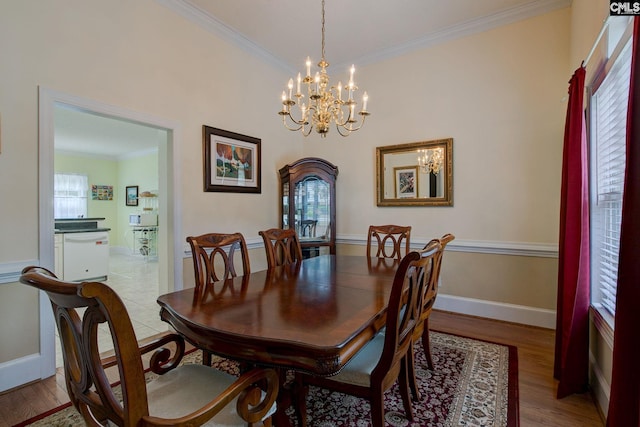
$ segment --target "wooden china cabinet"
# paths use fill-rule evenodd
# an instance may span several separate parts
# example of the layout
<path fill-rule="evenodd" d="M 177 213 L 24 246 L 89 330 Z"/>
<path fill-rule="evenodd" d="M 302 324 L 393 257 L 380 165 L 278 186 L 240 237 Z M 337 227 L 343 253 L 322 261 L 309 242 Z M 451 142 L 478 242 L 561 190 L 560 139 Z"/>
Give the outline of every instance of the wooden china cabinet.
<path fill-rule="evenodd" d="M 297 231 L 301 244 L 303 255 L 306 258 L 328 253 L 335 254 L 336 250 L 335 236 L 336 228 L 336 196 L 335 187 L 338 170 L 336 166 L 325 160 L 318 158 L 303 158 L 285 166 L 280 169 L 280 207 L 281 229 L 293 228 Z"/>

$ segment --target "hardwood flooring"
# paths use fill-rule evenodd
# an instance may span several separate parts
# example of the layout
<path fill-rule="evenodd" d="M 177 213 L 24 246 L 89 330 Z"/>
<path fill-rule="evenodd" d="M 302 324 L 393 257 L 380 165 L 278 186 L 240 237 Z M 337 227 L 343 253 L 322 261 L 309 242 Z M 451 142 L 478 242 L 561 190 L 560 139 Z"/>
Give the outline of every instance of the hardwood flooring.
<path fill-rule="evenodd" d="M 520 425 L 524 427 L 533 426 L 558 426 L 603 427 L 604 423 L 590 394 L 572 395 L 560 400 L 555 398 L 557 383 L 553 378 L 554 331 L 550 330 L 438 311 L 433 311 L 430 322 L 431 329 L 506 344 L 514 345 L 518 347 Z M 56 376 L 18 388 L 0 395 L 0 427 L 11 426 L 56 407 L 69 401 L 65 389 L 63 376 L 59 371 Z"/>
<path fill-rule="evenodd" d="M 605 425 L 590 393 L 572 395 L 562 399 L 556 399 L 557 382 L 553 377 L 553 370 L 555 339 L 555 331 L 546 329 L 438 311 L 433 311 L 430 320 L 430 329 L 500 343 L 514 345 L 518 348 L 519 401 L 520 423 L 521 427 L 538 426 L 561 426 L 600 427 Z"/>

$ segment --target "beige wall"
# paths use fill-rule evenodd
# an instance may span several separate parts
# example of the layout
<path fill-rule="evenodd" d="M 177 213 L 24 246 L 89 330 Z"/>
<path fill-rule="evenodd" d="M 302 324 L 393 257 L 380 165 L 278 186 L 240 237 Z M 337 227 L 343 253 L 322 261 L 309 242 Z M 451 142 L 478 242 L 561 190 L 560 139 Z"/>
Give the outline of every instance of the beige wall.
<path fill-rule="evenodd" d="M 18 283 L 5 283 L 0 285 L 0 311 L 4 323 L 0 328 L 0 339 L 7 340 L 0 348 L 0 364 L 30 354 L 38 352 L 39 348 L 38 336 L 39 316 L 30 308 L 38 306 L 38 294 L 34 289 Z"/>

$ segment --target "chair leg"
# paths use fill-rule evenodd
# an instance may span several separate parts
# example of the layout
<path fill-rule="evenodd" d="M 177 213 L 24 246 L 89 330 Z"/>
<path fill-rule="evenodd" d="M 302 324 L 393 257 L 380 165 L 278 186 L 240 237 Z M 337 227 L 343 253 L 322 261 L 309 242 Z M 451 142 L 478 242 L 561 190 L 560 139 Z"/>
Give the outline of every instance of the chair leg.
<path fill-rule="evenodd" d="M 432 358 L 430 340 L 429 335 L 429 331 L 428 318 L 423 321 L 424 323 L 422 337 L 422 343 L 424 350 L 425 356 L 427 361 L 427 365 L 430 370 L 434 370 L 434 366 Z"/>
<path fill-rule="evenodd" d="M 206 366 L 211 366 L 212 360 L 212 353 L 206 350 L 202 350 L 202 364 Z"/>
<path fill-rule="evenodd" d="M 410 357 L 405 357 L 401 363 L 401 367 L 398 380 L 399 384 L 400 391 L 406 416 L 412 422 L 414 419 L 412 404 L 409 393 L 409 386 L 411 382 L 409 375 L 409 363 Z M 414 379 L 415 382 L 415 376 Z"/>
<path fill-rule="evenodd" d="M 384 427 L 385 423 L 384 414 L 384 391 L 379 389 L 377 390 L 372 390 L 372 394 L 370 403 L 371 407 L 371 417 L 372 427 Z"/>
<path fill-rule="evenodd" d="M 417 380 L 415 372 L 415 361 L 414 352 L 415 346 L 412 342 L 407 356 L 407 374 L 410 388 L 412 396 L 416 401 L 420 401 L 422 398 L 418 387 Z"/>

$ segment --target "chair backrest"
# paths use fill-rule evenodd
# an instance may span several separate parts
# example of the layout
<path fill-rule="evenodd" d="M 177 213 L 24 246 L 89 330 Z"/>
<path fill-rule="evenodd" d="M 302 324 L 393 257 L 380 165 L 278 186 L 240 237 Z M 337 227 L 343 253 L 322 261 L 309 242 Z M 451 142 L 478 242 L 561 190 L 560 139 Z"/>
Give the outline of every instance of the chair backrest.
<path fill-rule="evenodd" d="M 224 281 L 229 278 L 238 276 L 235 266 L 236 250 L 240 251 L 240 255 L 242 262 L 242 275 L 250 275 L 250 264 L 247 246 L 244 238 L 241 233 L 224 234 L 225 233 L 209 233 L 198 236 L 193 236 L 187 237 L 186 241 L 190 244 L 194 266 L 195 281 L 196 289 L 201 290 L 207 289 L 213 282 Z"/>
<path fill-rule="evenodd" d="M 294 229 L 278 229 L 274 228 L 258 232 L 263 237 L 267 260 L 268 268 L 299 262 L 302 260 L 302 252 L 300 242 L 297 234 Z"/>
<path fill-rule="evenodd" d="M 455 239 L 455 236 L 451 234 L 445 234 L 440 238 L 433 239 L 424 246 L 425 250 L 435 246 L 440 246 L 435 256 L 432 276 L 431 281 L 425 289 L 422 299 L 423 303 L 422 312 L 422 317 L 427 317 L 435 302 L 437 296 L 443 255 L 446 245 L 450 242 Z"/>
<path fill-rule="evenodd" d="M 65 380 L 69 396 L 74 405 L 86 420 L 91 416 L 101 419 L 119 420 L 118 425 L 137 425 L 137 421 L 149 413 L 145 378 L 135 333 L 125 306 L 117 294 L 105 284 L 97 282 L 70 283 L 58 280 L 55 275 L 48 270 L 38 267 L 28 267 L 23 270 L 20 281 L 46 292 L 51 302 L 61 342 L 64 361 Z M 122 391 L 122 402 L 114 394 L 100 358 L 100 350 L 98 346 L 98 328 L 105 322 L 108 326 L 114 346 L 115 360 L 120 376 Z"/>
<path fill-rule="evenodd" d="M 375 257 L 384 258 L 395 258 L 399 260 L 404 256 L 408 254 L 410 249 L 410 240 L 411 226 L 385 225 L 376 226 L 372 225 L 369 227 L 367 241 L 367 256 L 372 256 L 372 248 L 376 249 Z M 404 252 L 401 250 L 404 242 Z M 386 250 L 391 249 L 390 253 Z"/>
<path fill-rule="evenodd" d="M 414 330 L 420 319 L 423 289 L 430 282 L 434 267 L 435 257 L 440 247 L 439 243 L 419 251 L 410 252 L 402 259 L 394 277 L 387 310 L 384 346 L 380 360 L 372 372 L 372 383 L 376 376 L 384 377 L 393 369 L 397 369 L 400 359 L 405 356 L 412 343 Z"/>

